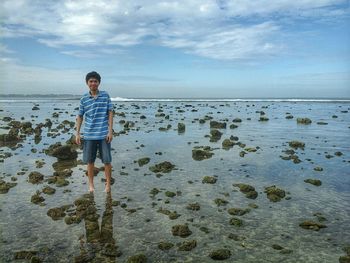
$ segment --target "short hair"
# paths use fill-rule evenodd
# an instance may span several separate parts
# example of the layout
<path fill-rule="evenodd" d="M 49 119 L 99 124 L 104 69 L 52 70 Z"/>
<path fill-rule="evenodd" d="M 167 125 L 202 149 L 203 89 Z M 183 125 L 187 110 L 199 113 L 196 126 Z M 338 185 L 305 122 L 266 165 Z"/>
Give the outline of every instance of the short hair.
<path fill-rule="evenodd" d="M 91 72 L 89 72 L 86 76 L 86 82 L 88 82 L 88 80 L 92 78 L 97 79 L 100 84 L 101 80 L 101 76 L 99 75 L 100 74 L 94 71 Z"/>

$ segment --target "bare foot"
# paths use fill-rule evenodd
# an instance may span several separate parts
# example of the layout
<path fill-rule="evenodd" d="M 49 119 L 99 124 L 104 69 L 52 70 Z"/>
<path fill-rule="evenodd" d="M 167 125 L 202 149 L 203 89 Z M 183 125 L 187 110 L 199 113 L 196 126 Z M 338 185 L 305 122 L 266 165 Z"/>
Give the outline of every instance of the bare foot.
<path fill-rule="evenodd" d="M 94 186 L 90 186 L 89 188 L 89 192 L 94 192 Z"/>

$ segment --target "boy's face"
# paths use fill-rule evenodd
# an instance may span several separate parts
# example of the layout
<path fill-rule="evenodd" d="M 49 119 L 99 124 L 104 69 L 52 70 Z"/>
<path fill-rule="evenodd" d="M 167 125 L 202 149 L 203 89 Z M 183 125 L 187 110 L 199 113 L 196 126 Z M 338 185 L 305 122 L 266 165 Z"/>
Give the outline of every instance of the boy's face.
<path fill-rule="evenodd" d="M 98 80 L 94 78 L 90 78 L 87 82 L 87 86 L 89 87 L 90 91 L 97 91 L 97 90 L 99 86 L 99 82 Z"/>

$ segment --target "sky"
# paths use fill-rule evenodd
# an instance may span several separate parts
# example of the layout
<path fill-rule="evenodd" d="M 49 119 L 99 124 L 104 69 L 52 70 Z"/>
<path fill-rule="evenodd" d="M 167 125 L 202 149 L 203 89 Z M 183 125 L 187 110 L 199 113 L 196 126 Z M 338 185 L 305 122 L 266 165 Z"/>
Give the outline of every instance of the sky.
<path fill-rule="evenodd" d="M 82 94 L 88 91 L 85 81 L 85 74 L 91 71 L 98 71 L 102 77 L 100 89 L 108 91 L 112 97 L 135 98 L 350 98 L 350 0 L 231 0 L 144 1 L 132 0 L 127 1 L 49 0 L 1 0 L 0 5 L 0 94 Z"/>

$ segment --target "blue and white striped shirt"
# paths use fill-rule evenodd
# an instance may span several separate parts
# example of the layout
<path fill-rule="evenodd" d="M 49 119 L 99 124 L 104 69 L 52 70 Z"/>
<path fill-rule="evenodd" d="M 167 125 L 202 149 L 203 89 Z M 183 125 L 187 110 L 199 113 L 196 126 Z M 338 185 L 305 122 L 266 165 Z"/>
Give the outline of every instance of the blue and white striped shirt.
<path fill-rule="evenodd" d="M 108 133 L 108 117 L 109 111 L 113 110 L 113 106 L 109 94 L 105 91 L 99 91 L 95 99 L 89 92 L 83 95 L 83 96 L 80 100 L 79 113 L 77 114 L 83 117 L 85 114 L 85 123 L 83 136 L 85 140 L 98 140 L 105 139 Z"/>

